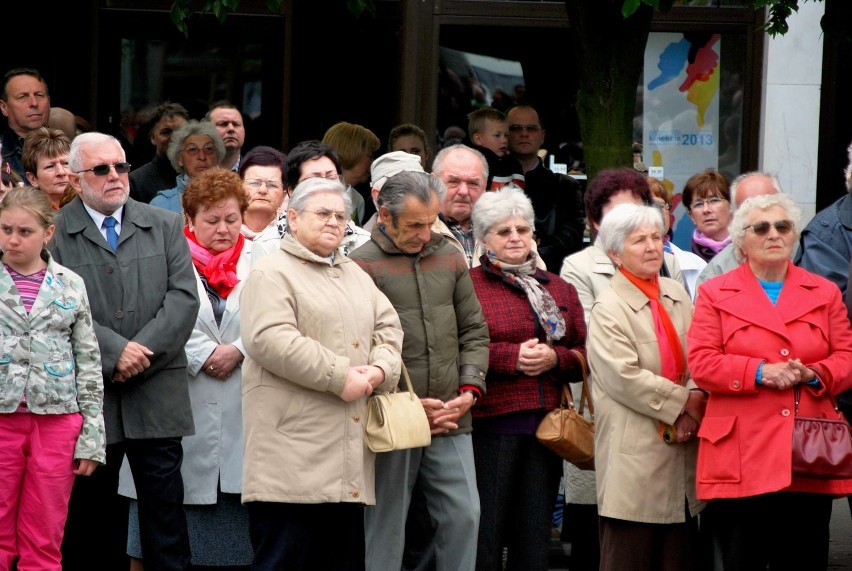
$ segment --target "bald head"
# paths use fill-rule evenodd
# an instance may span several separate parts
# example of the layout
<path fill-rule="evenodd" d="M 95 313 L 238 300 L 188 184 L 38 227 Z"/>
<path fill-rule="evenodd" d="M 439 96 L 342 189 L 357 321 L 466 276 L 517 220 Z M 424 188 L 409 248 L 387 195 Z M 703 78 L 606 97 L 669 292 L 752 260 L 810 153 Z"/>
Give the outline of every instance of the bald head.
<path fill-rule="evenodd" d="M 59 129 L 72 141 L 76 135 L 76 119 L 73 113 L 66 109 L 59 107 L 51 107 L 50 110 L 48 122 L 48 126 L 52 129 Z"/>
<path fill-rule="evenodd" d="M 751 172 L 738 176 L 731 185 L 732 209 L 736 210 L 743 202 L 752 197 L 760 195 L 774 195 L 782 192 L 778 180 L 772 175 L 760 172 Z"/>

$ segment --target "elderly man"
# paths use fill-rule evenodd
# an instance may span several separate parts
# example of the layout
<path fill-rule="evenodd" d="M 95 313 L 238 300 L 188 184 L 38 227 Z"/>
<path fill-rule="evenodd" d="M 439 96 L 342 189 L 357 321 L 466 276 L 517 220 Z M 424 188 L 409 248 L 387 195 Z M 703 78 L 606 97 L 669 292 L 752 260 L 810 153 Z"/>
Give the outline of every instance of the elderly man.
<path fill-rule="evenodd" d="M 130 172 L 130 197 L 140 202 L 149 203 L 159 191 L 171 189 L 175 186 L 175 181 L 178 173 L 171 164 L 167 154 L 168 147 L 173 133 L 185 124 L 189 119 L 188 111 L 179 103 L 165 102 L 158 106 L 150 120 L 151 128 L 149 134 L 150 141 L 155 147 L 155 154 L 151 161 Z"/>
<path fill-rule="evenodd" d="M 50 111 L 50 98 L 46 82 L 37 70 L 28 68 L 16 68 L 9 71 L 4 75 L 2 93 L 0 93 L 0 110 L 7 119 L 8 124 L 0 133 L 0 142 L 2 142 L 2 157 L 22 179 L 26 181 L 26 174 L 21 163 L 24 137 L 30 132 L 47 125 Z"/>
<path fill-rule="evenodd" d="M 403 354 L 415 391 L 426 409 L 434 437 L 429 447 L 379 454 L 376 463 L 376 507 L 366 509 L 366 569 L 401 569 L 408 512 L 413 486 L 418 482 L 425 496 L 430 517 L 435 523 L 435 552 L 438 571 L 474 570 L 479 519 L 479 504 L 473 460 L 470 408 L 484 395 L 489 343 L 488 331 L 465 262 L 452 245 L 431 229 L 439 213 L 441 181 L 424 173 L 402 172 L 388 178 L 378 195 L 379 221 L 372 231 L 371 241 L 349 255 L 369 274 L 398 311 L 405 334 Z"/>
<path fill-rule="evenodd" d="M 245 142 L 246 132 L 242 114 L 236 106 L 226 101 L 221 101 L 213 104 L 204 119 L 213 123 L 220 135 L 225 146 L 226 154 L 220 162 L 218 166 L 238 172 L 240 163 L 242 148 Z"/>
<path fill-rule="evenodd" d="M 535 214 L 536 236 L 540 254 L 548 268 L 559 269 L 565 257 L 582 249 L 585 227 L 583 197 L 580 185 L 572 177 L 554 172 L 544 166 L 538 154 L 545 140 L 545 132 L 538 113 L 532 106 L 521 104 L 510 109 L 506 115 L 509 132 L 509 151 L 522 165 L 525 179 L 524 190 L 532 202 Z"/>
<path fill-rule="evenodd" d="M 143 555 L 146 568 L 161 570 L 185 570 L 190 561 L 180 468 L 182 456 L 181 438 L 194 433 L 188 390 L 184 344 L 190 337 L 199 307 L 193 268 L 179 215 L 130 200 L 126 156 L 116 138 L 100 133 L 85 133 L 74 139 L 69 156 L 70 182 L 78 194 L 57 216 L 55 235 L 48 246 L 56 261 L 82 275 L 88 292 L 102 359 L 104 382 L 104 411 L 107 439 L 107 464 L 92 477 L 75 482 L 63 546 L 64 569 L 126 569 L 127 508 L 117 495 L 118 470 L 126 453 L 139 494 L 139 513 Z"/>
<path fill-rule="evenodd" d="M 754 196 L 776 194 L 781 192 L 778 180 L 772 175 L 756 171 L 743 174 L 734 179 L 730 188 L 732 200 L 731 206 L 733 211 L 746 200 Z M 736 260 L 733 245 L 729 244 L 715 256 L 711 260 L 698 276 L 696 287 L 711 278 L 734 269 L 739 265 Z"/>
<path fill-rule="evenodd" d="M 393 151 L 382 155 L 373 161 L 370 168 L 371 180 L 371 196 L 377 211 L 362 225 L 364 230 L 371 231 L 378 219 L 378 196 L 382 187 L 389 177 L 403 171 L 416 172 L 425 172 L 421 162 L 422 158 L 418 155 L 403 151 Z"/>

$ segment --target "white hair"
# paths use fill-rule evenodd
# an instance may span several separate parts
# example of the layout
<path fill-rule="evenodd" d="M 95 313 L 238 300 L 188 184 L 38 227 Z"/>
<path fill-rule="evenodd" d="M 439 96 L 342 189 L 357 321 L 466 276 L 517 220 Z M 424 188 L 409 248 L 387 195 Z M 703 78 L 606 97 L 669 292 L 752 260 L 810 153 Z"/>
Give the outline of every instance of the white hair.
<path fill-rule="evenodd" d="M 645 225 L 653 224 L 663 233 L 664 226 L 662 215 L 658 209 L 650 206 L 624 203 L 617 205 L 604 216 L 601 222 L 597 239 L 601 248 L 608 253 L 623 254 L 625 241 L 630 234 Z"/>
<path fill-rule="evenodd" d="M 738 263 L 742 263 L 745 258 L 742 248 L 746 231 L 746 224 L 752 211 L 756 209 L 767 210 L 775 206 L 779 206 L 785 210 L 787 217 L 793 224 L 793 243 L 798 242 L 800 231 L 801 211 L 787 194 L 780 193 L 772 195 L 758 195 L 745 200 L 741 206 L 735 212 L 729 227 L 729 231 L 734 249 L 735 257 Z"/>

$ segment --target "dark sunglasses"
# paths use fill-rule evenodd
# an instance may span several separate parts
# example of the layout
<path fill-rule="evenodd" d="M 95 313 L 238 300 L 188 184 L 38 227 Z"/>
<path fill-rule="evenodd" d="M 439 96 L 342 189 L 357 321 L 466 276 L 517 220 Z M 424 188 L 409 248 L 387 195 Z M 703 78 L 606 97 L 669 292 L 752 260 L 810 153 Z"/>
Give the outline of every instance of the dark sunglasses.
<path fill-rule="evenodd" d="M 116 173 L 121 174 L 125 174 L 130 172 L 131 165 L 127 162 L 120 162 L 112 164 L 100 164 L 93 167 L 75 172 L 78 174 L 86 172 L 91 172 L 97 176 L 106 176 L 109 174 L 111 167 L 115 169 Z"/>
<path fill-rule="evenodd" d="M 778 233 L 783 235 L 792 232 L 793 228 L 793 222 L 789 220 L 780 220 L 772 223 L 765 221 L 763 221 L 744 227 L 744 229 L 751 228 L 755 235 L 759 236 L 763 236 L 767 235 L 772 227 L 774 227 Z"/>

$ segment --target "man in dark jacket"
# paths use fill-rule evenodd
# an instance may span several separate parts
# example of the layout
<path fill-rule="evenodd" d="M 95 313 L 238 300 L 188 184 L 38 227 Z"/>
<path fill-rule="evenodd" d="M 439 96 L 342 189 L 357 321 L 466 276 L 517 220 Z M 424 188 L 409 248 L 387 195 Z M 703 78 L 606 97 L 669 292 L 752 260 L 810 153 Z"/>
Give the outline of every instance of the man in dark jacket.
<path fill-rule="evenodd" d="M 507 115 L 509 130 L 509 149 L 512 155 L 520 161 L 524 171 L 524 191 L 531 199 L 535 214 L 536 237 L 540 256 L 551 271 L 559 271 L 566 256 L 580 250 L 583 246 L 583 237 L 585 230 L 585 222 L 582 191 L 578 182 L 569 176 L 553 172 L 543 165 L 538 153 L 544 143 L 545 133 L 538 114 L 534 108 L 528 105 L 519 105 L 510 109 Z"/>
<path fill-rule="evenodd" d="M 189 117 L 187 110 L 181 104 L 170 102 L 165 102 L 157 107 L 150 121 L 151 127 L 149 134 L 151 143 L 156 147 L 155 155 L 151 161 L 130 172 L 130 197 L 140 202 L 149 203 L 159 191 L 175 188 L 177 173 L 171 164 L 167 156 L 167 150 L 173 133 L 188 121 Z"/>
<path fill-rule="evenodd" d="M 179 215 L 128 199 L 128 166 L 123 149 L 117 139 L 101 133 L 86 133 L 74 139 L 69 156 L 70 182 L 78 194 L 57 216 L 55 233 L 48 247 L 55 260 L 79 274 L 85 282 L 101 354 L 104 380 L 104 412 L 107 441 L 107 462 L 87 478 L 78 478 L 73 489 L 63 548 L 63 570 L 126 569 L 127 507 L 117 496 L 118 473 L 126 454 L 138 492 L 142 550 L 146 569 L 184 571 L 190 564 L 189 543 L 183 506 L 183 484 L 180 472 L 182 456 L 181 438 L 195 433 L 190 405 L 184 346 L 193 329 L 199 307 L 193 266 Z"/>
<path fill-rule="evenodd" d="M 401 530 L 405 529 L 412 488 L 417 481 L 426 496 L 429 514 L 436 525 L 435 551 L 442 568 L 462 571 L 474 569 L 480 510 L 473 460 L 470 407 L 484 395 L 489 343 L 488 332 L 464 257 L 440 235 L 430 231 L 438 213 L 440 181 L 427 174 L 403 171 L 387 179 L 378 196 L 379 220 L 372 232 L 372 239 L 350 255 L 371 277 L 396 308 L 404 330 L 403 357 L 416 392 L 427 412 L 434 437 L 429 447 L 379 454 L 376 463 L 376 506 L 366 510 L 366 569 L 401 569 L 405 537 Z"/>

